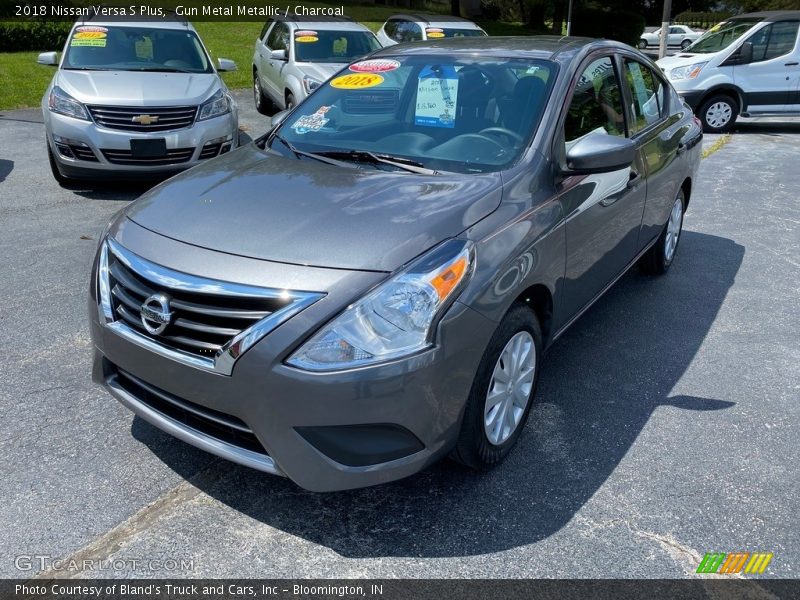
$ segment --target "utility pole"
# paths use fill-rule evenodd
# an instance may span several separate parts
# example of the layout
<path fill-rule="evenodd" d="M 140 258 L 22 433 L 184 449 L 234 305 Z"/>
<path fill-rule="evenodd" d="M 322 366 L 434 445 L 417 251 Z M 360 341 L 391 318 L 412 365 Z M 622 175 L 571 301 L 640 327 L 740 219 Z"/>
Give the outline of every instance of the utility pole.
<path fill-rule="evenodd" d="M 664 0 L 659 45 L 659 51 L 658 55 L 659 59 L 665 57 L 667 50 L 668 34 L 671 17 L 671 0 Z"/>

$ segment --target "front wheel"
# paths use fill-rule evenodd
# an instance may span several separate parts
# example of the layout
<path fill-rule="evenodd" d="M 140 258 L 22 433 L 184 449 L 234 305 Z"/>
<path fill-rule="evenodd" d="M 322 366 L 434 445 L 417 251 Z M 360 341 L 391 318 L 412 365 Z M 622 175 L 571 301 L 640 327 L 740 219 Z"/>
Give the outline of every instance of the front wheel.
<path fill-rule="evenodd" d="M 637 45 L 639 49 L 645 49 L 647 46 L 648 45 L 646 40 L 642 39 L 640 39 Z"/>
<path fill-rule="evenodd" d="M 700 109 L 699 113 L 703 126 L 703 130 L 707 133 L 723 133 L 728 132 L 732 129 L 738 115 L 739 109 L 738 102 L 730 96 L 724 95 L 716 95 L 704 102 Z"/>
<path fill-rule="evenodd" d="M 258 73 L 254 69 L 253 78 L 253 84 L 254 100 L 256 109 L 260 114 L 267 115 L 269 112 L 269 105 L 270 103 L 263 91 Z"/>
<path fill-rule="evenodd" d="M 656 243 L 642 257 L 639 264 L 642 272 L 647 274 L 660 275 L 666 273 L 670 267 L 674 259 L 682 230 L 683 218 L 685 210 L 685 194 L 681 189 L 674 202 L 668 220 Z"/>
<path fill-rule="evenodd" d="M 515 444 L 527 420 L 531 407 L 538 376 L 542 344 L 541 330 L 535 313 L 529 306 L 515 305 L 509 311 L 499 325 L 488 345 L 479 365 L 467 402 L 458 441 L 451 457 L 464 465 L 481 470 L 491 468 L 503 460 Z"/>
<path fill-rule="evenodd" d="M 296 103 L 295 97 L 292 93 L 288 93 L 286 96 L 286 110 L 291 110 L 295 107 Z"/>

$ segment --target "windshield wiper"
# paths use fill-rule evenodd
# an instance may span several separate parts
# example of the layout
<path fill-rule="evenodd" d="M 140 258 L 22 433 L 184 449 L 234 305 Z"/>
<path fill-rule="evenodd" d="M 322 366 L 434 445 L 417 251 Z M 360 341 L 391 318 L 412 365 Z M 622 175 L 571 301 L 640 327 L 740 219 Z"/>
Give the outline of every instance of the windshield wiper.
<path fill-rule="evenodd" d="M 316 153 L 316 155 L 355 161 L 361 161 L 366 160 L 374 164 L 386 164 L 413 173 L 427 175 L 437 175 L 438 171 L 424 167 L 422 163 L 413 160 L 380 153 L 375 153 L 364 150 L 349 150 L 347 151 L 327 151 Z"/>
<path fill-rule="evenodd" d="M 294 145 L 279 134 L 275 133 L 272 139 L 277 139 L 289 149 L 297 158 L 306 157 L 314 159 L 324 163 L 339 166 L 348 166 L 341 161 L 318 154 L 307 152 L 297 149 Z"/>

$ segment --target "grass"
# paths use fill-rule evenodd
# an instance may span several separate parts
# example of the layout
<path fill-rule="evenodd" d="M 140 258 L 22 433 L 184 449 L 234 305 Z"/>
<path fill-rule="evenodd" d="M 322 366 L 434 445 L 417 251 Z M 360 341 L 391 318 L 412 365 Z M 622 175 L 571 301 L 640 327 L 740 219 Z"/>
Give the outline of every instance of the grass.
<path fill-rule="evenodd" d="M 250 87 L 251 83 L 250 67 L 255 40 L 264 24 L 260 22 L 222 22 L 198 21 L 193 24 L 214 58 L 222 57 L 232 59 L 237 63 L 240 70 L 222 74 L 228 86 L 233 89 Z M 0 80 L 6 83 L 0 87 L 0 110 L 25 108 L 38 105 L 42 95 L 53 75 L 54 68 L 36 64 L 37 52 L 20 52 L 16 53 L 0 53 Z M 398 8 L 372 5 L 346 7 L 346 15 L 361 22 L 374 31 L 378 30 L 390 15 L 400 12 Z M 521 24 L 492 21 L 478 22 L 491 35 L 531 35 L 537 33 Z M 310 7 L 327 6 L 341 6 L 333 2 L 304 2 L 304 6 Z M 192 4 L 187 0 L 186 5 Z"/>

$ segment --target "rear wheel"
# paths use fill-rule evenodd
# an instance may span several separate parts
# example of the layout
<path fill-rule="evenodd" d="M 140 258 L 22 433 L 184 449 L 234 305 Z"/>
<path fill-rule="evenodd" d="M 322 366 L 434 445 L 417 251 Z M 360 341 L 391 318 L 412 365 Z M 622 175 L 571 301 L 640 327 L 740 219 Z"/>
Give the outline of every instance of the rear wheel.
<path fill-rule="evenodd" d="M 699 111 L 699 115 L 702 122 L 704 131 L 708 133 L 722 133 L 730 131 L 733 127 L 739 112 L 739 106 L 737 101 L 733 97 L 726 95 L 715 95 L 704 102 Z"/>
<path fill-rule="evenodd" d="M 666 273 L 670 267 L 674 259 L 682 230 L 683 218 L 685 210 L 685 193 L 680 190 L 673 204 L 667 223 L 657 241 L 640 260 L 640 268 L 643 273 L 658 275 Z"/>
<path fill-rule="evenodd" d="M 501 462 L 514 446 L 527 420 L 531 407 L 538 375 L 542 344 L 541 330 L 535 312 L 526 305 L 515 305 L 504 317 L 489 343 L 479 366 L 468 398 L 457 444 L 451 456 L 454 460 L 476 469 L 487 469 Z"/>
<path fill-rule="evenodd" d="M 255 106 L 257 111 L 261 114 L 268 115 L 270 103 L 263 91 L 257 71 L 254 70 L 253 75 L 253 89 Z"/>
<path fill-rule="evenodd" d="M 681 49 L 684 50 L 690 46 L 692 42 L 691 40 L 686 39 L 681 42 Z"/>

